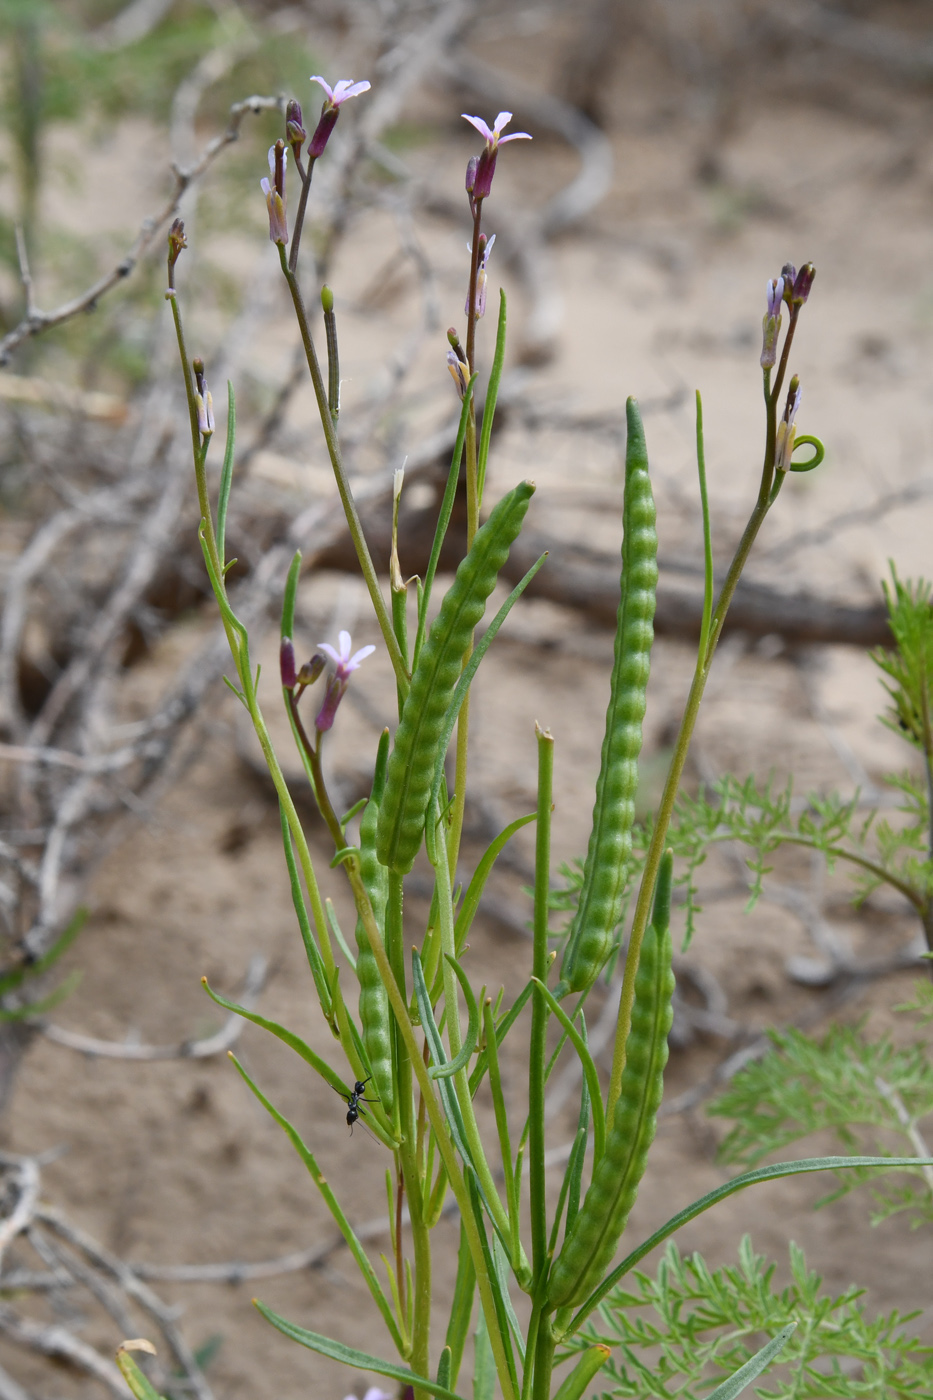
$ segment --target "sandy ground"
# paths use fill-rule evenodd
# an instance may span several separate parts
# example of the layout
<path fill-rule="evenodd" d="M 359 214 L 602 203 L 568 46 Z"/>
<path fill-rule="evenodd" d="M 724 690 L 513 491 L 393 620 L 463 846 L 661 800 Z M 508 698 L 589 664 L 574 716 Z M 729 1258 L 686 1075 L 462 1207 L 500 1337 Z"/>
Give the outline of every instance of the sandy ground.
<path fill-rule="evenodd" d="M 625 393 L 642 399 L 658 497 L 662 554 L 697 560 L 692 389 L 703 389 L 716 539 L 734 539 L 752 500 L 762 435 L 758 341 L 765 281 L 787 260 L 814 260 L 819 273 L 792 358 L 806 388 L 799 426 L 826 439 L 827 464 L 814 476 L 791 480 L 762 538 L 753 576 L 842 599 L 872 600 L 891 556 L 904 577 L 929 572 L 929 503 L 873 510 L 885 494 L 930 477 L 931 225 L 933 190 L 926 96 L 886 89 L 820 105 L 794 94 L 745 104 L 720 148 L 720 179 L 705 186 L 694 176 L 702 124 L 648 73 L 613 92 L 611 128 L 617 174 L 605 202 L 549 254 L 566 315 L 557 356 L 528 380 L 545 425 L 510 424 L 501 436 L 489 479 L 494 494 L 528 474 L 539 482 L 532 523 L 541 533 L 617 547 L 620 464 L 617 436 L 575 436 L 561 422 L 580 414 L 617 416 Z M 84 979 L 55 1019 L 86 1034 L 164 1044 L 209 1032 L 220 1020 L 198 984 L 201 974 L 231 993 L 255 952 L 271 963 L 261 1009 L 328 1051 L 291 909 L 271 792 L 253 770 L 232 700 L 219 693 L 203 717 L 180 783 L 99 870 L 91 894 L 92 921 L 67 961 Z M 67 1148 L 45 1171 L 45 1192 L 106 1245 L 129 1259 L 165 1263 L 263 1259 L 331 1238 L 332 1226 L 300 1163 L 225 1060 L 136 1064 L 89 1059 L 39 1039 L 28 1055 L 3 1130 L 3 1148 L 24 1153 Z M 557 737 L 555 848 L 560 860 L 584 850 L 604 712 L 611 637 L 556 604 L 520 605 L 480 675 L 474 713 L 476 814 L 511 819 L 533 803 L 536 719 Z M 869 659 L 848 647 L 795 650 L 736 639 L 723 646 L 700 727 L 692 774 L 796 772 L 800 787 L 852 789 L 860 772 L 875 782 L 905 759 L 900 744 L 874 720 L 883 700 Z M 809 1181 L 758 1188 L 691 1225 L 678 1240 L 716 1264 L 731 1261 L 743 1232 L 786 1273 L 786 1241 L 796 1238 L 832 1289 L 863 1283 L 870 1310 L 926 1308 L 918 1327 L 930 1334 L 929 1246 L 901 1218 L 871 1230 L 863 1195 L 811 1213 L 822 1187 Z M 746 919 L 733 865 L 722 856 L 701 872 L 705 912 L 688 958 L 720 980 L 731 1017 L 750 1029 L 829 1012 L 826 994 L 798 986 L 784 973 L 787 956 L 814 954 L 806 931 L 789 910 L 767 902 Z M 209 1374 L 218 1396 L 341 1396 L 353 1379 L 275 1336 L 251 1309 L 249 1286 L 165 1285 L 195 1346 L 218 1333 L 224 1341 Z M 271 1098 L 308 1137 L 356 1222 L 378 1218 L 385 1201 L 382 1150 L 362 1131 L 349 1138 L 340 1101 L 279 1044 L 247 1027 L 237 1052 Z M 331 277 L 345 303 L 346 423 L 380 348 L 411 320 L 412 286 L 387 308 L 354 312 L 386 235 L 387 215 L 375 213 L 352 228 Z M 721 1129 L 700 1108 L 664 1119 L 630 1228 L 633 1240 L 725 1177 L 712 1158 Z M 347 1255 L 336 1253 L 322 1269 L 262 1282 L 257 1294 L 297 1322 L 389 1354 Z M 469 957 L 478 977 L 517 990 L 529 972 L 528 840 L 516 840 L 514 867 L 499 874 L 494 891 L 508 918 L 481 921 Z M 359 796 L 389 702 L 388 665 L 375 657 L 342 711 L 330 761 L 344 791 Z M 359 645 L 374 638 L 360 585 L 326 574 L 303 586 L 299 635 L 309 648 L 346 625 Z M 690 646 L 662 639 L 656 646 L 646 729 L 648 772 L 657 768 L 683 703 L 692 663 Z M 553 141 L 506 152 L 495 185 L 503 211 L 542 198 L 568 158 Z M 856 917 L 837 899 L 831 909 L 840 934 L 865 956 L 896 949 L 913 935 L 902 909 L 883 899 Z M 459 318 L 464 270 L 459 233 L 431 218 L 420 232 L 435 270 L 443 323 Z M 125 715 L 198 643 L 208 623 L 197 616 L 178 625 L 127 681 Z M 455 196 L 469 142 L 453 129 L 454 107 L 435 95 L 422 103 L 445 124 L 415 156 Z M 274 488 L 328 490 L 318 442 L 256 466 Z M 881 1030 L 912 984 L 909 974 L 868 984 L 838 1013 Z M 703 1080 L 731 1047 L 710 1035 L 673 1054 L 667 1084 L 672 1096 Z M 75 1391 L 3 1342 L 3 1365 L 46 1397 Z M 438 1230 L 437 1331 L 452 1287 L 453 1225 Z M 324 885 L 347 908 L 318 826 L 311 826 Z M 532 36 L 506 55 L 528 76 L 544 49 Z M 291 341 L 263 341 L 263 375 L 273 380 Z M 551 1144 L 566 1142 L 575 1115 L 569 1103 L 550 1122 Z M 782 866 L 781 877 L 809 888 L 813 872 L 801 861 Z M 523 1083 L 517 1049 L 508 1069 L 508 1093 L 519 1103 Z M 502 269 L 519 330 L 525 309 L 510 269 Z M 91 1316 L 82 1335 L 107 1345 L 119 1339 Z M 301 442 L 311 408 L 296 407 L 290 442 Z"/>

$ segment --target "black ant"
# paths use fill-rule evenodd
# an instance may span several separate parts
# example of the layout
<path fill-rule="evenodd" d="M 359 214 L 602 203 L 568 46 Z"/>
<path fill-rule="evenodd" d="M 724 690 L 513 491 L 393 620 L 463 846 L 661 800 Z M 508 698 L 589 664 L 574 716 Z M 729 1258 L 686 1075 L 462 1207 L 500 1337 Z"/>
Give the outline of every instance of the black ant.
<path fill-rule="evenodd" d="M 359 1120 L 363 1104 L 370 1101 L 364 1099 L 364 1090 L 367 1083 L 372 1079 L 371 1075 L 364 1080 L 355 1082 L 353 1092 L 346 1098 L 347 1108 L 346 1120 L 350 1130 L 351 1138 L 353 1131 L 353 1124 Z M 342 1091 L 336 1090 L 342 1095 Z"/>

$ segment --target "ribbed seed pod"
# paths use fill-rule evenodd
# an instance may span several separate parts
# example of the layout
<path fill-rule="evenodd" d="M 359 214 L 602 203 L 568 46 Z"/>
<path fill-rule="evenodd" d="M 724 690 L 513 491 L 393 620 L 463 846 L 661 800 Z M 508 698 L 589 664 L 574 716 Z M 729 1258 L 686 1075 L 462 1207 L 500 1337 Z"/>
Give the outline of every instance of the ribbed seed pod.
<path fill-rule="evenodd" d="M 399 722 L 389 763 L 385 796 L 380 808 L 377 836 L 377 856 L 382 863 L 400 874 L 410 871 L 420 846 L 443 726 L 472 632 L 482 617 L 499 572 L 518 533 L 535 488 L 533 482 L 524 481 L 501 499 L 474 538 L 472 546 L 460 565 L 419 655 Z"/>
<path fill-rule="evenodd" d="M 357 958 L 357 975 L 359 983 L 359 1013 L 363 1040 L 375 1089 L 387 1115 L 391 1116 L 394 1108 L 395 1092 L 392 1051 L 391 1015 L 388 997 L 362 920 L 358 918 L 356 926 Z M 360 871 L 380 932 L 384 940 L 385 914 L 388 891 L 388 871 L 376 856 L 375 842 L 380 802 L 384 794 L 390 734 L 386 729 L 381 736 L 375 768 L 372 793 L 360 819 Z"/>
<path fill-rule="evenodd" d="M 637 402 L 628 398 L 621 585 L 610 695 L 591 832 L 578 902 L 564 954 L 556 996 L 585 991 L 593 984 L 609 954 L 620 913 L 627 866 L 630 858 L 644 714 L 652 644 L 657 580 L 657 552 L 656 513 L 649 475 L 645 439 Z"/>
<path fill-rule="evenodd" d="M 549 1301 L 554 1308 L 580 1306 L 601 1281 L 616 1251 L 637 1193 L 656 1128 L 656 1119 L 663 1092 L 663 1071 L 668 1055 L 667 1038 L 672 1020 L 673 975 L 671 969 L 671 941 L 668 927 L 659 929 L 652 923 L 645 932 L 635 985 L 635 998 L 620 1091 L 603 1155 L 597 1163 L 583 1205 L 552 1267 L 549 1284 Z M 670 857 L 666 857 L 667 900 L 669 909 Z"/>

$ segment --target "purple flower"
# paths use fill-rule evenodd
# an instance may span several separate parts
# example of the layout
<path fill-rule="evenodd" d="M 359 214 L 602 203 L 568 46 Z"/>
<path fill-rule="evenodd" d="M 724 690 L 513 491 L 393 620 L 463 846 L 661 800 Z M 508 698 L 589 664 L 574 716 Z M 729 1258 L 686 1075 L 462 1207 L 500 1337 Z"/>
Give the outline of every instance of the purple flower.
<path fill-rule="evenodd" d="M 529 133 L 520 132 L 502 136 L 502 129 L 511 121 L 512 113 L 504 111 L 499 113 L 492 129 L 480 117 L 462 114 L 463 118 L 472 124 L 485 139 L 486 144 L 473 172 L 468 165 L 467 185 L 473 204 L 484 198 L 489 194 L 495 169 L 499 146 L 515 139 L 532 139 Z"/>
<path fill-rule="evenodd" d="M 318 124 L 309 144 L 307 154 L 309 159 L 316 159 L 324 150 L 338 118 L 341 105 L 347 100 L 370 89 L 371 85 L 368 79 L 356 82 L 349 79 L 340 79 L 333 88 L 320 76 L 313 74 L 310 80 L 318 83 L 325 91 L 326 97 Z"/>
<path fill-rule="evenodd" d="M 374 645 L 365 646 L 351 656 L 351 638 L 348 632 L 342 630 L 339 634 L 339 651 L 328 644 L 319 644 L 319 649 L 327 655 L 335 664 L 335 671 L 328 681 L 323 702 L 319 713 L 315 721 L 315 727 L 320 733 L 332 728 L 337 708 L 347 688 L 351 674 L 358 669 L 363 660 L 376 650 Z"/>
<path fill-rule="evenodd" d="M 287 162 L 287 153 L 284 142 L 280 140 L 269 150 L 268 157 L 272 182 L 267 177 L 261 180 L 261 187 L 265 195 L 269 220 L 270 240 L 279 245 L 287 244 L 289 235 L 287 226 L 285 204 L 285 170 Z"/>
<path fill-rule="evenodd" d="M 480 257 L 477 274 L 475 308 L 474 315 L 477 320 L 484 316 L 486 305 L 486 271 L 489 257 L 496 238 L 494 233 L 487 241 L 484 235 L 480 234 Z M 464 311 L 465 316 L 470 315 L 469 297 L 468 293 Z"/>

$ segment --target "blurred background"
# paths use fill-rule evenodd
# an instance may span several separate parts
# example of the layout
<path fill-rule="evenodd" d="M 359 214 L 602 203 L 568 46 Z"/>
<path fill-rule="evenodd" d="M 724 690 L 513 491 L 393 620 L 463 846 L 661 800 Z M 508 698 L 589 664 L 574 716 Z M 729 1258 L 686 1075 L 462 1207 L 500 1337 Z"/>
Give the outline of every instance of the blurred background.
<path fill-rule="evenodd" d="M 488 483 L 494 497 L 526 475 L 539 484 L 515 578 L 545 546 L 552 557 L 485 662 L 477 688 L 467 859 L 534 800 L 534 720 L 557 737 L 556 857 L 567 862 L 584 851 L 605 708 L 617 591 L 625 395 L 642 403 L 659 511 L 661 578 L 641 803 L 652 809 L 689 683 L 702 580 L 695 465 L 695 390 L 702 390 L 716 562 L 727 561 L 755 497 L 764 438 L 759 351 L 766 282 L 788 261 L 818 268 L 790 360 L 804 387 L 798 427 L 827 443 L 823 468 L 789 480 L 753 558 L 717 663 L 691 761 L 693 787 L 733 770 L 893 805 L 884 777 L 907 752 L 876 720 L 884 698 L 865 650 L 886 640 L 880 583 L 893 559 L 902 578 L 930 574 L 933 303 L 933 19 L 925 0 L 580 0 L 576 5 L 390 0 L 284 5 L 193 0 L 1 1 L 3 134 L 0 138 L 0 995 L 1 1169 L 0 1400 L 124 1393 L 111 1356 L 122 1336 L 153 1335 L 171 1395 L 345 1394 L 347 1377 L 273 1335 L 249 1307 L 253 1291 L 306 1326 L 344 1336 L 369 1327 L 368 1302 L 299 1163 L 224 1059 L 232 1042 L 273 1100 L 308 1136 L 382 1249 L 383 1160 L 365 1133 L 348 1138 L 341 1102 L 257 1032 L 224 1020 L 199 987 L 201 974 L 326 1048 L 288 895 L 274 795 L 222 678 L 226 662 L 200 559 L 185 403 L 165 293 L 165 237 L 172 217 L 184 217 L 189 239 L 177 275 L 190 352 L 203 356 L 223 437 L 227 379 L 235 385 L 239 437 L 229 526 L 239 606 L 273 675 L 282 581 L 295 547 L 305 554 L 297 643 L 306 655 L 346 627 L 357 646 L 377 639 L 349 547 L 259 186 L 287 97 L 298 97 L 311 131 L 322 96 L 307 76 L 369 78 L 373 91 L 348 103 L 316 172 L 300 270 L 309 307 L 325 281 L 335 290 L 343 381 L 341 441 L 380 567 L 387 566 L 392 472 L 406 461 L 402 572 L 422 570 L 459 409 L 445 366 L 447 326 L 462 326 L 470 229 L 463 172 L 479 141 L 460 113 L 514 112 L 512 127 L 535 138 L 502 149 L 484 228 L 496 235 L 479 363 L 491 361 L 498 286 L 508 293 L 509 346 Z M 883 1029 L 916 970 L 916 930 L 904 907 L 880 894 L 855 914 L 845 885 L 799 859 L 780 862 L 751 917 L 743 857 L 726 848 L 703 868 L 698 938 L 682 960 L 667 1115 L 632 1226 L 639 1234 L 722 1177 L 703 1103 L 768 1025 L 821 1026 L 833 1015 Z M 926 1305 L 929 1273 L 901 1218 L 869 1234 L 851 1197 L 813 1217 L 820 1187 L 780 1182 L 688 1228 L 680 1243 L 723 1263 L 745 1231 L 781 1262 L 795 1236 L 832 1288 L 862 1282 L 875 1309 Z M 331 782 L 347 808 L 368 791 L 377 734 L 392 712 L 389 663 L 377 655 L 355 678 L 330 745 Z M 516 838 L 490 887 L 476 948 L 511 989 L 527 978 L 531 845 Z M 573 1134 L 569 1083 L 552 1095 L 554 1147 Z M 310 804 L 305 807 L 329 894 L 347 908 Z M 265 701 L 290 768 L 297 769 L 272 680 Z"/>

